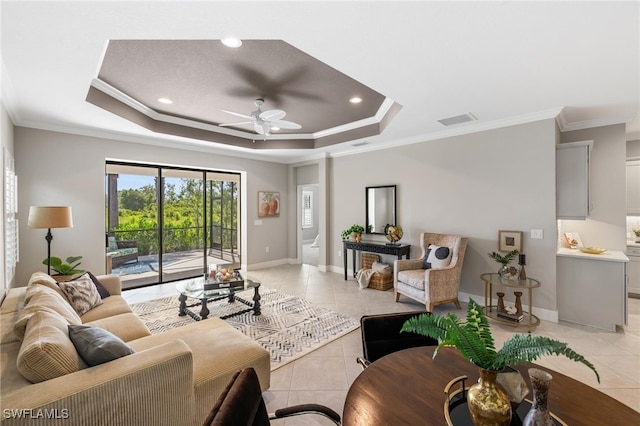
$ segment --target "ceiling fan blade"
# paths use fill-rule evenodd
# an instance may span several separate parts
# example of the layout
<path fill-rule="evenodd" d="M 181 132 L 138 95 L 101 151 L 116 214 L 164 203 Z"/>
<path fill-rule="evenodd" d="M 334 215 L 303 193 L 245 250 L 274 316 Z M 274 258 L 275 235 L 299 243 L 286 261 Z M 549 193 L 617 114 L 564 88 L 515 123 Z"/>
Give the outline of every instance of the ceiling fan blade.
<path fill-rule="evenodd" d="M 220 127 L 231 126 L 249 124 L 254 123 L 251 121 L 243 121 L 241 122 L 237 122 L 223 123 L 219 124 Z"/>
<path fill-rule="evenodd" d="M 240 117 L 248 119 L 252 119 L 252 117 L 248 115 L 239 113 L 226 110 L 222 110 L 223 112 Z"/>
<path fill-rule="evenodd" d="M 256 122 L 255 124 L 254 122 L 254 130 L 259 134 L 264 135 L 265 133 L 265 131 L 262 125 Z"/>
<path fill-rule="evenodd" d="M 280 119 L 285 117 L 286 113 L 284 111 L 280 110 L 269 110 L 261 113 L 259 116 L 262 120 L 267 121 L 271 121 L 280 120 Z"/>
<path fill-rule="evenodd" d="M 274 120 L 276 121 L 271 121 L 270 124 L 272 126 L 278 127 L 282 129 L 300 129 L 301 125 L 297 123 L 289 121 L 283 120 Z"/>

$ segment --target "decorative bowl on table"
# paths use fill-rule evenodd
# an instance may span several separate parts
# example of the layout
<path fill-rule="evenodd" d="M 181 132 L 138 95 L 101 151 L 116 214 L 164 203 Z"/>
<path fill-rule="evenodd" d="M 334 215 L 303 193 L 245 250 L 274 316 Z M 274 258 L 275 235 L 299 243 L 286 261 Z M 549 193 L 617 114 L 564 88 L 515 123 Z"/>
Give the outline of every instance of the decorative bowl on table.
<path fill-rule="evenodd" d="M 590 246 L 586 247 L 579 247 L 579 250 L 584 253 L 593 254 L 601 254 L 607 251 L 607 249 Z"/>

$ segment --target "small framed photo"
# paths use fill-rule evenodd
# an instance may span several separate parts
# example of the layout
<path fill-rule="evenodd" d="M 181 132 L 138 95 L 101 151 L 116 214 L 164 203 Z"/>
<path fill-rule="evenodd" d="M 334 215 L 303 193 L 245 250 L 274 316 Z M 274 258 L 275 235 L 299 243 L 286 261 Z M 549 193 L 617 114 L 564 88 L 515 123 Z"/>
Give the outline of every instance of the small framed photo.
<path fill-rule="evenodd" d="M 278 217 L 280 209 L 280 196 L 279 192 L 258 191 L 258 217 Z"/>
<path fill-rule="evenodd" d="M 517 251 L 522 252 L 522 231 L 507 231 L 499 230 L 499 245 L 498 250 L 504 252 L 510 252 L 514 250 L 519 250 Z"/>

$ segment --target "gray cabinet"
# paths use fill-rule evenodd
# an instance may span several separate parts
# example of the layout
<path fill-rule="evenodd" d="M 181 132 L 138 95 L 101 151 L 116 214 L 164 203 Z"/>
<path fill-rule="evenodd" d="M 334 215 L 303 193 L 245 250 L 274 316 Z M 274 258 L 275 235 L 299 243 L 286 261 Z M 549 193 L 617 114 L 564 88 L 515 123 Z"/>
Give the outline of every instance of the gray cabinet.
<path fill-rule="evenodd" d="M 570 254 L 570 249 L 560 249 L 557 261 L 557 292 L 558 314 L 559 319 L 565 321 L 612 331 L 616 331 L 616 325 L 625 325 L 627 321 L 627 286 L 626 267 L 627 257 L 621 252 L 611 251 L 604 255 L 592 255 Z"/>
<path fill-rule="evenodd" d="M 590 168 L 590 153 L 593 141 L 565 143 L 557 145 L 556 154 L 556 199 L 557 217 L 560 219 L 584 219 L 589 215 L 590 205 L 590 184 L 589 180 Z"/>

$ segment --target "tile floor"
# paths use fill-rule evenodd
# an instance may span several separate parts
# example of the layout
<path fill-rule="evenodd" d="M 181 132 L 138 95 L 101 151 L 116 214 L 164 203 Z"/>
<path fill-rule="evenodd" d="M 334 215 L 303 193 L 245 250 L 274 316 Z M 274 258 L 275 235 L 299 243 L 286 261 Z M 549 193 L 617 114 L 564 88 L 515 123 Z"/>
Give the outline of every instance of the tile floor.
<path fill-rule="evenodd" d="M 597 383 L 594 374 L 586 367 L 562 357 L 546 357 L 535 362 L 572 377 L 600 390 L 640 412 L 640 299 L 629 299 L 629 324 L 615 333 L 564 323 L 544 322 L 533 332 L 567 342 L 572 349 L 581 354 L 595 365 L 601 377 L 601 384 Z M 328 405 L 340 414 L 350 385 L 361 370 L 355 359 L 363 354 L 359 329 L 273 372 L 270 389 L 264 394 L 269 412 L 290 405 L 313 402 Z M 417 303 L 401 296 L 400 303 L 394 302 L 393 291 L 360 290 L 355 280 L 344 281 L 342 273 L 321 272 L 310 265 L 285 265 L 271 268 L 252 271 L 248 274 L 260 280 L 265 287 L 275 288 L 306 299 L 314 303 L 357 318 L 363 315 L 425 309 Z M 124 295 L 130 304 L 175 294 L 175 284 L 169 284 L 125 291 Z M 280 425 L 322 425 L 332 424 L 319 416 L 307 415 L 273 422 Z M 492 324 L 492 330 L 498 349 L 513 333 L 513 329 Z M 437 313 L 465 313 L 465 305 L 460 312 L 451 304 L 435 307 Z"/>

